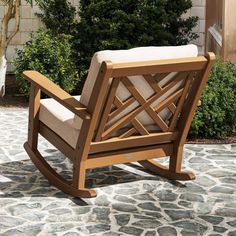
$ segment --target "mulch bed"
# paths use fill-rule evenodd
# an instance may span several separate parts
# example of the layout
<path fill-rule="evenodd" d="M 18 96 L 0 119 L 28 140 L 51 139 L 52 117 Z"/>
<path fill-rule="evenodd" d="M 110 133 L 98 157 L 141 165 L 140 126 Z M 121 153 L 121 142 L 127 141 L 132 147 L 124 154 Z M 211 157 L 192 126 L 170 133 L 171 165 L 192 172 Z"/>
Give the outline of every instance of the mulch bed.
<path fill-rule="evenodd" d="M 222 139 L 191 139 L 187 140 L 187 143 L 192 144 L 229 144 L 236 143 L 236 134 L 231 135 L 233 136 L 226 137 Z"/>
<path fill-rule="evenodd" d="M 18 80 L 17 82 L 14 75 L 12 74 L 8 74 L 6 80 L 6 94 L 2 99 L 0 96 L 0 108 L 3 107 L 7 107 L 7 108 L 11 107 L 14 108 L 18 108 L 27 107 L 28 105 L 28 99 L 25 99 L 23 95 L 20 92 L 20 88 Z"/>
<path fill-rule="evenodd" d="M 16 94 L 14 95 L 6 95 L 2 98 L 0 98 L 0 107 L 13 108 L 22 108 L 22 107 L 24 108 L 28 106 L 28 100 L 21 95 L 20 94 Z"/>

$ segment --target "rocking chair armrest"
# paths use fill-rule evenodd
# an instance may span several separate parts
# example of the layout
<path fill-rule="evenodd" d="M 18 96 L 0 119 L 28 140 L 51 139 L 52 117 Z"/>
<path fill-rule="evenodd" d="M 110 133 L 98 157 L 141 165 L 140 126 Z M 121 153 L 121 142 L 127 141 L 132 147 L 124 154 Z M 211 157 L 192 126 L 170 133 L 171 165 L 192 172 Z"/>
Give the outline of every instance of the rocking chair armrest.
<path fill-rule="evenodd" d="M 23 77 L 27 80 L 34 86 L 38 87 L 41 90 L 46 94 L 64 106 L 76 115 L 80 117 L 82 119 L 87 119 L 85 120 L 91 119 L 91 115 L 87 110 L 87 108 L 72 96 L 66 92 L 46 77 L 40 73 L 36 71 L 24 71 L 23 73 Z"/>

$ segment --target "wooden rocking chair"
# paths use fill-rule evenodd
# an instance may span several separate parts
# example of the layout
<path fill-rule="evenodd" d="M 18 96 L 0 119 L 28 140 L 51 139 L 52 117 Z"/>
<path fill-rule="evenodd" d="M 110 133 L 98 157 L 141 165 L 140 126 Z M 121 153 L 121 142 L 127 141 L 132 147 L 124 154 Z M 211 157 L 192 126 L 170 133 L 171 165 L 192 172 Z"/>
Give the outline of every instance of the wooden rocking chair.
<path fill-rule="evenodd" d="M 123 163 L 138 162 L 145 168 L 158 175 L 175 180 L 191 180 L 195 178 L 194 174 L 187 172 L 181 172 L 181 166 L 183 154 L 183 148 L 195 110 L 215 59 L 214 53 L 210 53 L 206 56 L 197 56 L 197 48 L 193 45 L 174 47 L 147 47 L 116 51 L 104 51 L 96 53 L 92 60 L 87 79 L 81 97 L 73 97 L 38 72 L 34 71 L 25 71 L 23 75 L 31 84 L 29 110 L 29 123 L 28 140 L 23 146 L 34 163 L 50 183 L 66 193 L 76 197 L 96 197 L 96 192 L 92 189 L 85 188 L 86 169 Z M 73 162 L 73 183 L 68 182 L 57 173 L 44 159 L 38 150 L 38 134 L 40 134 L 57 148 Z M 151 159 L 170 156 L 169 168 L 163 166 Z M 39 100 L 41 91 L 52 98 Z"/>

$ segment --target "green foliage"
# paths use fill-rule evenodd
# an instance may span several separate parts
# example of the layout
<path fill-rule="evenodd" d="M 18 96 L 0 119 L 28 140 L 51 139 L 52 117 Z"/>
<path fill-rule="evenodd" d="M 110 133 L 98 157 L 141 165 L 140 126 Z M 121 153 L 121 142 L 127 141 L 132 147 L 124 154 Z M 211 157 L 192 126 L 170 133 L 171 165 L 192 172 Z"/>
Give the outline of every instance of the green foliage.
<path fill-rule="evenodd" d="M 35 0 L 35 3 L 40 6 L 40 5 L 45 3 L 43 2 L 47 0 Z M 27 3 L 31 5 L 32 7 L 33 5 L 33 0 L 25 0 L 26 2 Z"/>
<path fill-rule="evenodd" d="M 74 14 L 74 10 L 66 0 L 53 0 L 48 3 L 40 6 L 42 13 L 40 17 L 47 27 L 47 29 L 55 34 L 65 33 L 73 36 L 71 41 L 73 49 L 74 59 L 80 75 L 80 77 L 85 77 L 91 58 L 95 52 L 100 50 L 125 49 L 141 46 L 170 45 L 179 45 L 188 43 L 191 40 L 197 38 L 197 34 L 192 32 L 192 28 L 197 25 L 197 17 L 190 17 L 184 20 L 181 16 L 192 6 L 191 0 L 98 0 L 80 0 L 80 8 L 78 14 L 81 20 L 76 23 L 73 18 Z"/>
<path fill-rule="evenodd" d="M 191 40 L 197 38 L 197 35 L 191 31 L 195 25 L 196 27 L 197 17 L 192 17 L 185 19 L 181 17 L 192 5 L 191 0 L 128 0 L 124 1 L 120 0 L 81 0 L 79 13 L 81 20 L 78 26 L 77 44 L 79 64 L 88 66 L 91 57 L 95 51 L 110 49 L 126 49 L 139 46 L 172 45 L 179 45 L 188 43 Z"/>
<path fill-rule="evenodd" d="M 232 134 L 236 127 L 236 64 L 229 62 L 222 62 L 218 59 L 214 66 L 210 75 L 205 89 L 201 98 L 202 104 L 198 109 L 193 120 L 190 131 L 190 137 L 218 138 L 222 138 L 228 135 Z"/>
<path fill-rule="evenodd" d="M 76 26 L 76 22 L 75 17 L 76 19 L 76 9 L 70 3 L 65 0 L 54 0 L 52 1 L 46 1 L 40 4 L 39 8 L 40 6 L 41 13 L 36 14 L 44 23 L 47 29 L 51 29 L 49 31 L 55 35 L 62 34 L 68 34 L 73 35 Z"/>
<path fill-rule="evenodd" d="M 23 49 L 17 51 L 17 58 L 13 62 L 15 69 L 16 79 L 20 81 L 21 85 L 21 89 L 23 93 L 27 96 L 29 95 L 29 86 L 28 82 L 22 79 L 22 74 L 24 70 L 36 70 L 40 72 L 64 89 L 66 91 L 70 93 L 75 89 L 75 87 L 78 82 L 78 75 L 71 56 L 71 46 L 69 42 L 69 36 L 65 35 L 60 35 L 56 37 L 53 37 L 49 34 L 41 30 L 39 30 L 36 34 L 32 36 L 31 40 L 27 42 Z"/>

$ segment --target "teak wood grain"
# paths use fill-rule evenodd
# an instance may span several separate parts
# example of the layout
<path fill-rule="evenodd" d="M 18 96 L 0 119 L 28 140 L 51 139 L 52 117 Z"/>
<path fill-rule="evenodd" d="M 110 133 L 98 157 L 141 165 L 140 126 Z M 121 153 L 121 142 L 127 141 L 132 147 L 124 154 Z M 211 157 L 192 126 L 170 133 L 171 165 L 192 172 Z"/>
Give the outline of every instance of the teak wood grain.
<path fill-rule="evenodd" d="M 88 105 L 85 106 L 38 72 L 34 71 L 25 71 L 22 76 L 31 83 L 29 110 L 29 123 L 28 140 L 24 146 L 28 154 L 34 163 L 49 181 L 53 185 L 65 192 L 76 197 L 96 197 L 95 190 L 85 188 L 86 169 L 110 165 L 137 161 L 145 168 L 156 174 L 170 179 L 181 180 L 189 180 L 194 179 L 194 174 L 180 171 L 183 155 L 183 148 L 195 110 L 199 104 L 200 97 L 215 59 L 214 53 L 207 53 L 209 55 L 192 58 L 188 58 L 142 62 L 113 64 L 105 60 L 100 67 Z M 57 101 L 83 120 L 83 121 L 75 149 L 54 131 L 39 120 L 40 104 L 40 95 L 41 91 Z M 52 169 L 38 151 L 38 134 L 40 134 L 57 148 L 73 162 L 73 183 L 68 182 Z M 150 86 L 153 92 L 149 97 L 145 97 L 128 77 L 138 75 Z M 125 86 L 130 95 L 123 101 L 117 94 L 118 87 L 121 83 Z M 170 156 L 169 167 L 164 167 L 152 159 L 165 156 Z M 151 127 L 140 120 L 139 115 L 144 112 L 152 121 Z M 161 112 L 167 112 L 168 116 L 162 117 Z M 165 82 L 167 75 L 169 79 Z"/>

